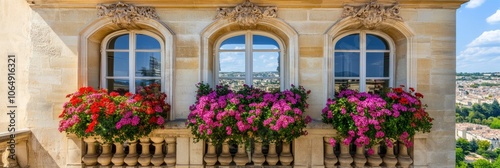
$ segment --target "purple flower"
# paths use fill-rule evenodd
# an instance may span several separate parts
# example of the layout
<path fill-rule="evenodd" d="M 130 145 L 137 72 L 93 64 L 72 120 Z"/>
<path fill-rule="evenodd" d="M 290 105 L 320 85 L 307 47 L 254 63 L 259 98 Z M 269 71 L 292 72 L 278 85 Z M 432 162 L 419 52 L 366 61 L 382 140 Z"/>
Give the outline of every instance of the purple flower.
<path fill-rule="evenodd" d="M 139 124 L 140 120 L 141 119 L 137 116 L 133 116 L 131 122 L 132 122 L 132 126 L 135 126 Z"/>

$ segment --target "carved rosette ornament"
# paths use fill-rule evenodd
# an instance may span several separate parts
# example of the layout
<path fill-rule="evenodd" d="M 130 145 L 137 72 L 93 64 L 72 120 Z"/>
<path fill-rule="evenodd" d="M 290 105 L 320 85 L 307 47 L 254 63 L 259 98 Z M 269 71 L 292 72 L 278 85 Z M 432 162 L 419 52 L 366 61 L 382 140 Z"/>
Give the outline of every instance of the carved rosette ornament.
<path fill-rule="evenodd" d="M 217 8 L 217 14 L 215 19 L 225 19 L 231 22 L 235 22 L 243 27 L 255 27 L 260 20 L 264 18 L 277 18 L 277 7 L 267 6 L 269 7 L 260 7 L 252 3 L 248 0 L 244 0 L 246 1 L 242 3 L 233 8 Z"/>
<path fill-rule="evenodd" d="M 344 10 L 342 14 L 342 18 L 351 17 L 355 18 L 361 22 L 363 26 L 370 29 L 374 28 L 384 21 L 388 19 L 392 19 L 398 21 L 404 21 L 400 15 L 400 8 L 398 3 L 390 5 L 385 5 L 377 3 L 376 0 L 372 0 L 370 3 L 363 6 L 357 6 L 345 5 Z"/>
<path fill-rule="evenodd" d="M 99 17 L 109 17 L 112 21 L 114 23 L 120 27 L 125 28 L 136 27 L 134 22 L 139 20 L 150 19 L 159 20 L 159 18 L 154 7 L 137 7 L 131 4 L 119 2 L 117 3 L 108 5 L 108 6 L 101 4 L 97 4 L 98 14 Z"/>

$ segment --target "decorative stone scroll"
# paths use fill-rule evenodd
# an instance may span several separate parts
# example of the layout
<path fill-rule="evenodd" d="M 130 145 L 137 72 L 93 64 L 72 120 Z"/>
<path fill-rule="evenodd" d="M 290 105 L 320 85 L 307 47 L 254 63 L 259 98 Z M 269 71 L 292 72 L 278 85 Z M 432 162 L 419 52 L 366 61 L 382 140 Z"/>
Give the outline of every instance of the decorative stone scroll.
<path fill-rule="evenodd" d="M 355 18 L 361 22 L 363 26 L 370 29 L 374 28 L 387 19 L 392 19 L 398 21 L 404 21 L 400 15 L 400 8 L 397 2 L 391 5 L 387 5 L 379 4 L 376 0 L 372 0 L 370 3 L 363 6 L 357 6 L 345 5 L 342 15 L 342 18 L 351 17 Z"/>
<path fill-rule="evenodd" d="M 109 17 L 112 21 L 114 23 L 122 28 L 135 27 L 135 21 L 146 19 L 152 19 L 159 20 L 159 18 L 154 7 L 137 7 L 131 4 L 119 2 L 118 3 L 112 4 L 107 6 L 102 4 L 97 4 L 98 14 L 99 17 Z"/>
<path fill-rule="evenodd" d="M 277 18 L 277 7 L 267 6 L 269 7 L 260 7 L 256 5 L 248 0 L 244 0 L 246 1 L 242 3 L 233 8 L 217 8 L 217 14 L 215 19 L 225 19 L 231 22 L 235 22 L 241 26 L 246 27 L 252 27 L 256 26 L 259 21 L 264 18 Z"/>

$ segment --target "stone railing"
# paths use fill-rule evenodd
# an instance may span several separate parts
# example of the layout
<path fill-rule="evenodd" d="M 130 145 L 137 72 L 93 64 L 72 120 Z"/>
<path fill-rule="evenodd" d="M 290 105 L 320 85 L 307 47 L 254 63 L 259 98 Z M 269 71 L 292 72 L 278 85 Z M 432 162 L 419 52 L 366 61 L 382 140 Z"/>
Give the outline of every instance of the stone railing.
<path fill-rule="evenodd" d="M 27 129 L 22 129 L 24 130 L 19 130 L 14 133 L 7 132 L 3 133 L 0 133 L 0 168 L 7 167 L 19 167 L 21 168 L 28 167 L 29 159 L 28 155 L 29 151 L 28 145 L 28 141 L 31 135 L 31 131 Z M 13 153 L 15 155 L 10 155 Z"/>
<path fill-rule="evenodd" d="M 388 148 L 383 145 L 376 145 L 372 147 L 374 155 L 368 155 L 366 146 L 358 148 L 354 145 L 345 145 L 338 143 L 333 148 L 329 143 L 329 139 L 336 136 L 336 132 L 328 125 L 317 122 L 310 124 L 307 129 L 309 135 L 300 137 L 291 143 L 264 144 L 257 142 L 250 143 L 250 148 L 243 145 L 231 145 L 224 143 L 217 147 L 208 142 L 202 142 L 194 143 L 189 131 L 184 125 L 184 121 L 174 121 L 167 124 L 165 129 L 157 129 L 148 137 L 142 138 L 136 141 L 110 144 L 103 144 L 93 138 L 83 139 L 81 158 L 80 162 L 85 167 L 100 167 L 104 166 L 123 167 L 175 167 L 188 168 L 207 167 L 232 167 L 236 166 L 259 167 L 284 167 L 307 168 L 326 167 L 330 168 L 337 167 L 426 167 L 427 163 L 426 157 L 428 153 L 425 147 L 427 136 L 419 135 L 414 138 L 414 147 L 410 149 L 396 143 L 393 148 Z"/>

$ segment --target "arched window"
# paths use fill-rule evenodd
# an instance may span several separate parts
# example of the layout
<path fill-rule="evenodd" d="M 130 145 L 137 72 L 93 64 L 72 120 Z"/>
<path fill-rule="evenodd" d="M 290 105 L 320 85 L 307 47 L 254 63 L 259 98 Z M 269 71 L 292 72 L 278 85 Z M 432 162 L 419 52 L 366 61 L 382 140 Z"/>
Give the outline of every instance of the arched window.
<path fill-rule="evenodd" d="M 110 91 L 117 91 L 121 93 L 128 92 L 135 93 L 138 87 L 142 87 L 154 83 L 160 83 L 164 89 L 164 75 L 163 70 L 165 65 L 164 64 L 163 42 L 161 38 L 152 33 L 144 31 L 120 31 L 111 34 L 104 38 L 101 51 L 101 87 L 106 88 Z"/>
<path fill-rule="evenodd" d="M 346 33 L 334 39 L 333 71 L 335 90 L 337 91 L 341 88 L 348 88 L 365 92 L 379 92 L 385 88 L 392 87 L 393 83 L 394 45 L 388 36 L 380 33 L 363 31 L 358 31 L 356 32 Z"/>
<path fill-rule="evenodd" d="M 216 73 L 215 75 L 216 83 L 223 85 L 228 85 L 234 89 L 240 89 L 245 84 L 254 86 L 254 87 L 269 91 L 279 90 L 284 88 L 284 69 L 283 62 L 285 62 L 283 57 L 283 47 L 282 43 L 279 39 L 272 35 L 264 32 L 247 31 L 245 32 L 234 33 L 221 37 L 217 44 L 216 51 L 217 54 L 215 64 Z"/>

